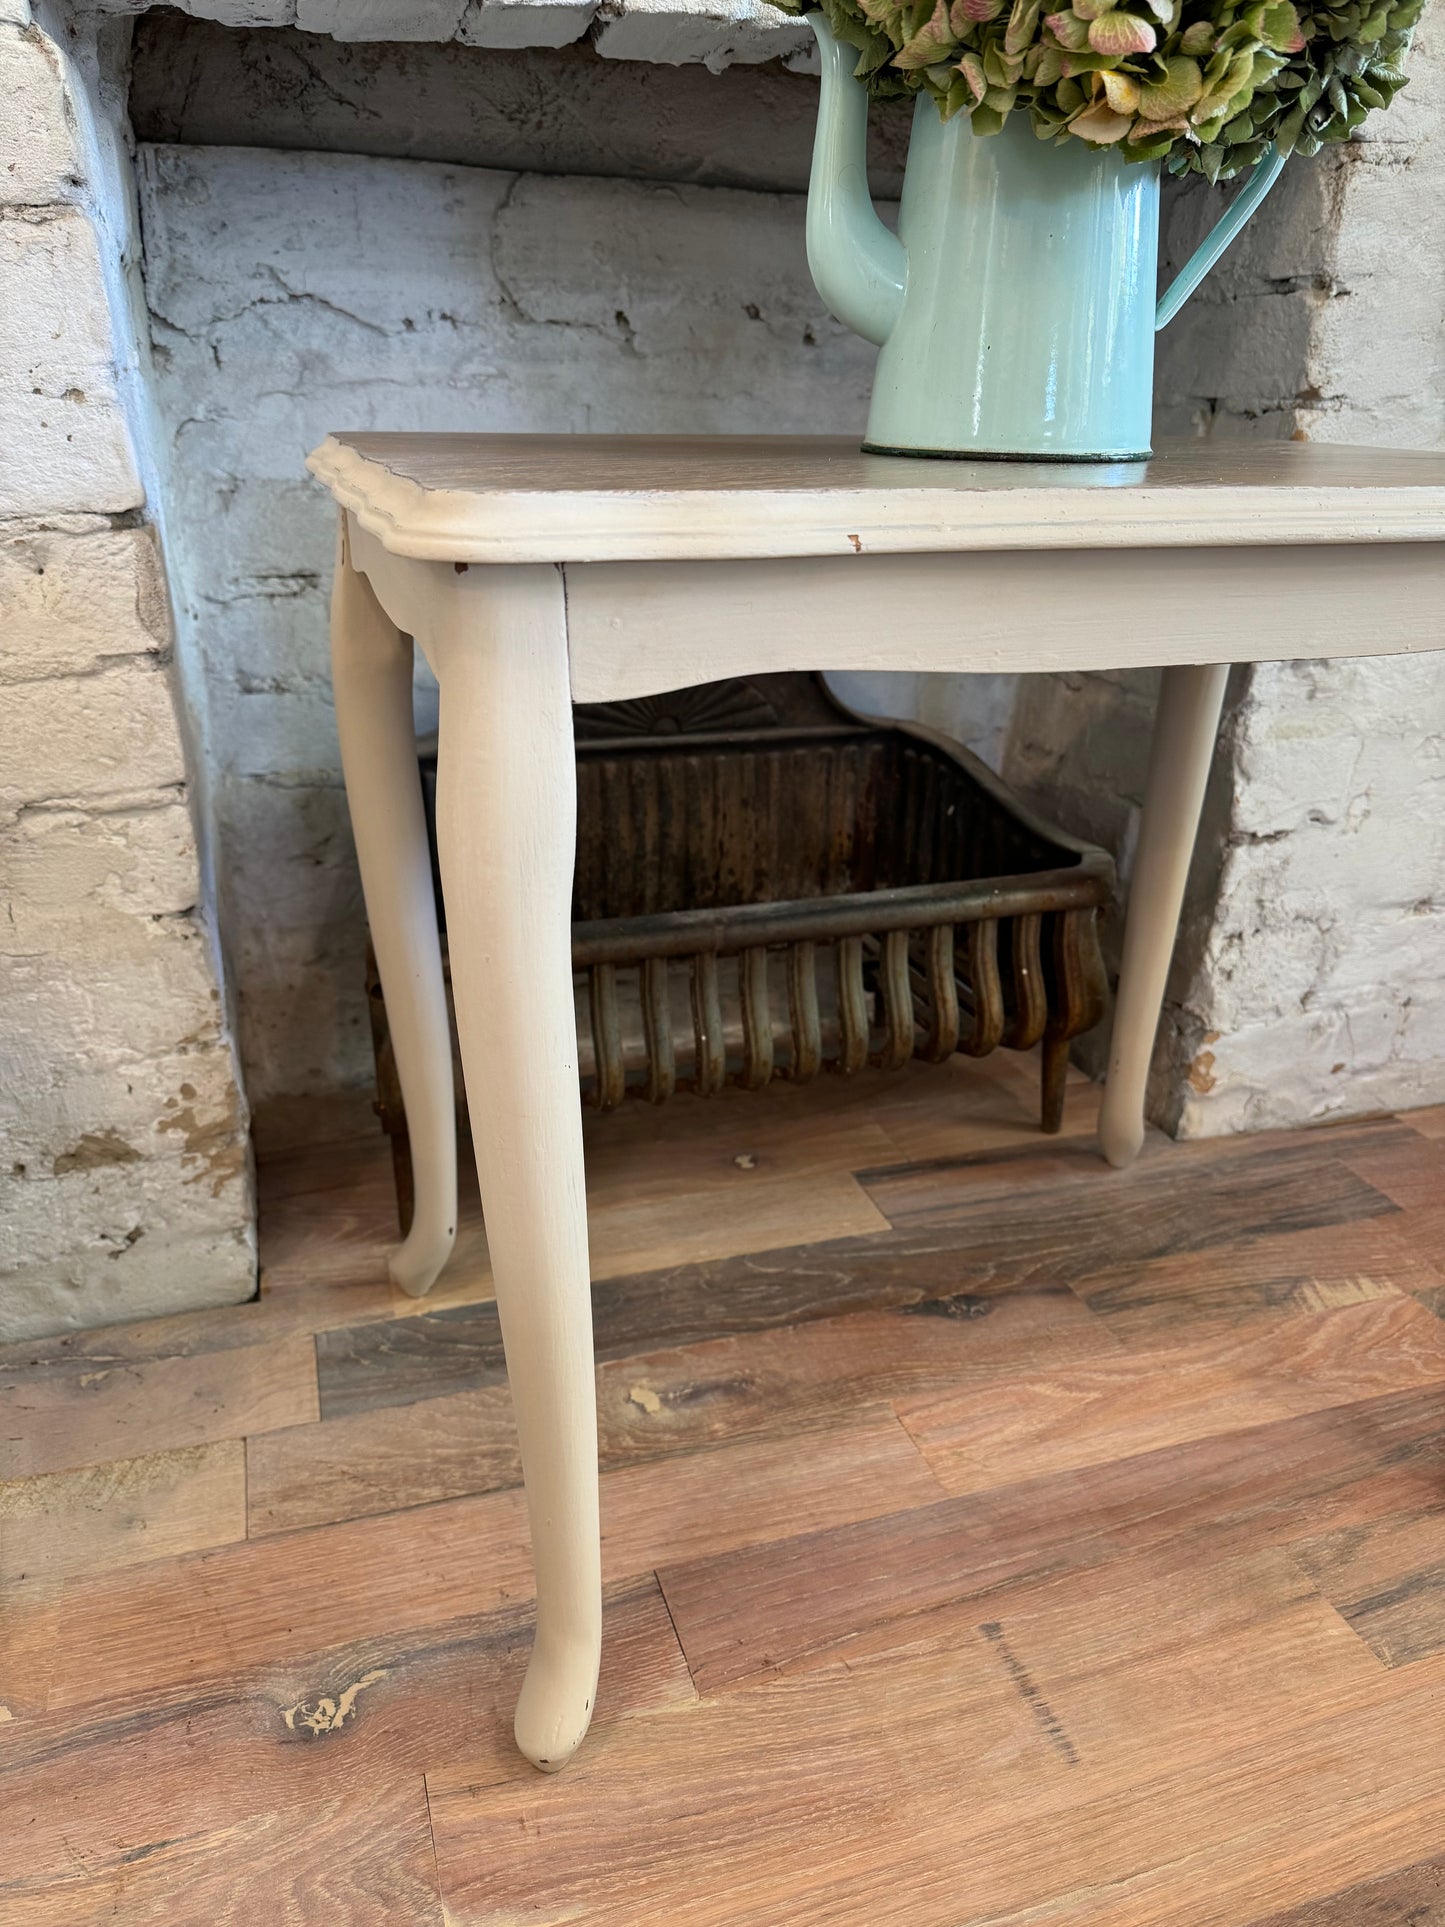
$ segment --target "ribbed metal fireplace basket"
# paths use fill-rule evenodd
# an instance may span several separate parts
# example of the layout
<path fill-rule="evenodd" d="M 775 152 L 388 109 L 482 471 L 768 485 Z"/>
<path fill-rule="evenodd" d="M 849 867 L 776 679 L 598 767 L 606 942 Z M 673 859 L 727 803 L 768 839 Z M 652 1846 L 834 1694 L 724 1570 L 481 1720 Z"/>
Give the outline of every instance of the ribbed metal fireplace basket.
<path fill-rule="evenodd" d="M 827 1068 L 849 1076 L 862 1070 L 1042 1045 L 1042 1125 L 1051 1132 L 1061 1121 L 1069 1041 L 1100 1021 L 1107 996 L 1096 921 L 1113 888 L 1110 856 L 1039 821 L 967 752 L 923 730 L 862 718 L 843 708 L 814 676 L 786 674 L 726 682 L 643 700 L 577 709 L 578 843 L 572 934 L 583 1100 L 606 1112 L 631 1095 L 662 1103 L 681 1088 L 709 1096 L 730 1083 L 757 1090 L 777 1076 L 805 1082 Z M 367 956 L 380 1118 L 392 1141 L 403 1228 L 411 1217 L 411 1175 L 406 1123 L 374 958 Z M 421 758 L 430 817 L 436 759 Z"/>

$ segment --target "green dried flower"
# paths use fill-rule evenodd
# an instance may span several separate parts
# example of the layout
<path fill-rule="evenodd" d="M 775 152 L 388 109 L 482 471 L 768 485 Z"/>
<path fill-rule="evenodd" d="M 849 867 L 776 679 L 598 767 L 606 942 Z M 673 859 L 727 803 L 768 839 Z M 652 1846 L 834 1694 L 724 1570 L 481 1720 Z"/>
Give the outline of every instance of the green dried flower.
<path fill-rule="evenodd" d="M 1196 171 L 1215 181 L 1250 168 L 1273 142 L 1285 153 L 1314 154 L 1324 143 L 1347 140 L 1369 111 L 1386 107 L 1406 81 L 1400 66 L 1425 0 L 1077 0 L 1045 16 L 1039 0 L 772 0 L 784 12 L 803 13 L 820 4 L 837 38 L 859 50 L 855 73 L 878 96 L 928 93 L 945 119 L 964 111 L 979 134 L 999 131 L 1010 111 L 1025 110 L 1039 139 L 1116 146 L 1127 161 L 1164 159 L 1172 172 Z"/>

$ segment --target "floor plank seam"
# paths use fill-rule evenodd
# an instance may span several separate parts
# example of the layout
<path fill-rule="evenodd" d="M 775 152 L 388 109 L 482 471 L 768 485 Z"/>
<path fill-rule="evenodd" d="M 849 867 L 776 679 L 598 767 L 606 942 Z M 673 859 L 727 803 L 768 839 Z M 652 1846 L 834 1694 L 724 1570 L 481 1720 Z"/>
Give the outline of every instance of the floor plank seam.
<path fill-rule="evenodd" d="M 1331 1615 L 1369 1655 L 1382 1674 L 1399 1669 L 1392 1668 L 1359 1626 L 1355 1625 L 1341 1605 L 1322 1586 L 1318 1577 L 1309 1571 L 1293 1545 L 1284 1545 L 1282 1549 L 1291 1567 L 1299 1576 L 1303 1584 L 1311 1588 Z"/>
<path fill-rule="evenodd" d="M 691 1682 L 695 1699 L 699 1701 L 704 1697 L 678 1627 L 662 1576 L 662 1570 L 654 1567 L 652 1575 L 671 1627 L 673 1636 Z"/>
<path fill-rule="evenodd" d="M 660 1439 L 650 1449 L 627 1452 L 611 1458 L 604 1451 L 599 1460 L 601 1476 L 697 1459 L 748 1444 L 786 1445 L 788 1440 L 829 1435 L 842 1424 L 862 1420 L 871 1412 L 884 1413 L 901 1424 L 897 1410 L 885 1399 L 874 1396 L 840 1408 L 799 1414 L 781 1412 L 756 1427 L 694 1440 Z M 253 1530 L 247 1493 L 247 1540 L 257 1544 L 325 1529 L 421 1512 L 436 1507 L 524 1491 L 521 1473 L 503 1481 L 356 1512 Z M 406 1411 L 430 1401 L 419 1398 L 383 1410 Z M 941 1498 L 949 1496 L 924 1459 L 924 1467 Z M 626 1364 L 634 1361 L 625 1358 L 605 1362 Z M 917 1443 L 909 1436 L 909 1442 L 916 1454 Z M 645 1567 L 633 1577 L 645 1576 Z"/>
<path fill-rule="evenodd" d="M 905 1422 L 896 1402 L 888 1401 L 887 1408 L 919 1459 L 942 1499 L 953 1496 L 943 1483 L 919 1440 Z"/>
<path fill-rule="evenodd" d="M 501 1354 L 482 1299 L 409 1307 L 401 1336 L 385 1282 L 391 1182 L 374 1151 L 286 1146 L 264 1242 L 286 1252 L 283 1282 L 252 1305 L 0 1352 L 23 1372 L 20 1422 L 53 1459 L 75 1439 L 88 1464 L 0 1491 L 10 1568 L 33 1572 L 3 1633 L 7 1793 L 24 1809 L 0 1881 L 25 1878 L 25 1920 L 270 1919 L 287 1891 L 307 1922 L 341 1910 L 359 1927 L 479 1927 L 482 1921 L 885 1922 L 923 1926 L 1340 1927 L 1438 1917 L 1445 1889 L 1411 1864 L 1440 1850 L 1445 1774 L 1438 1701 L 1445 1679 L 1445 1274 L 1425 1261 L 1445 1230 L 1423 1142 L 1445 1170 L 1445 1107 L 1428 1138 L 1390 1121 L 1158 1149 L 1152 1168 L 1111 1184 L 1088 1144 L 1025 1138 L 1012 1081 L 975 1125 L 958 1113 L 963 1081 L 936 1070 L 903 1105 L 769 1107 L 762 1093 L 677 1142 L 641 1112 L 603 1147 L 605 1235 L 639 1261 L 596 1285 L 606 1567 L 602 1720 L 569 1774 L 541 1782 L 511 1753 L 510 1710 L 535 1625 L 520 1479 L 503 1398 L 462 1378 Z M 796 1126 L 769 1210 L 763 1251 L 728 1244 L 756 1234 L 735 1153 L 776 1160 Z M 879 1181 L 886 1206 L 850 1230 L 813 1174 Z"/>
<path fill-rule="evenodd" d="M 430 1846 L 434 1880 L 440 1917 L 441 1927 L 447 1927 L 449 1916 L 442 1884 L 439 1855 L 436 1840 L 430 1783 L 427 1775 L 424 1771 L 421 1775 L 424 1801 L 426 1808 L 428 1841 Z"/>
<path fill-rule="evenodd" d="M 890 1409 L 898 1423 L 908 1437 L 911 1444 L 925 1464 L 939 1486 L 942 1496 L 947 1497 L 956 1496 L 949 1493 L 938 1479 L 937 1474 L 929 1462 L 918 1437 L 910 1428 L 896 1402 L 890 1402 Z"/>

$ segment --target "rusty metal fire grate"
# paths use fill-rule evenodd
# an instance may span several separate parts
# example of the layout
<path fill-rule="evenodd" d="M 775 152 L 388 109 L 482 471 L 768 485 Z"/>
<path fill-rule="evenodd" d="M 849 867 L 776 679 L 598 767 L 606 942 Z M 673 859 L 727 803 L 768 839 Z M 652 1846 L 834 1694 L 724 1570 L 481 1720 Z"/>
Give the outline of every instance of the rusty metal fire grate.
<path fill-rule="evenodd" d="M 828 1068 L 841 1073 L 1042 1045 L 1042 1128 L 1060 1127 L 1069 1042 L 1101 1020 L 1107 995 L 1096 921 L 1113 888 L 1110 856 L 1038 820 L 966 751 L 925 731 L 854 716 L 812 676 L 784 673 L 576 711 L 579 830 L 572 932 L 583 1100 L 606 1112 L 633 1095 L 657 1103 L 684 1089 L 710 1096 L 730 1084 L 757 1090 L 777 1076 L 803 1082 Z M 379 980 L 367 956 L 380 1118 L 392 1141 L 403 1227 L 411 1215 L 411 1173 L 405 1121 Z M 421 766 L 430 815 L 436 760 L 424 755 Z"/>

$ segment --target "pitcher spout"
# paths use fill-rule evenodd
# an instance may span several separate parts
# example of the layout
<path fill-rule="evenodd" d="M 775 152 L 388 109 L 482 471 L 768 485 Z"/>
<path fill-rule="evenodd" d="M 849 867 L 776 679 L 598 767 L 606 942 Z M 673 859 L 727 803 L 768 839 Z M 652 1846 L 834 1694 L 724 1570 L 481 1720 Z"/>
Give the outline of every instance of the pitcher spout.
<path fill-rule="evenodd" d="M 878 216 L 869 193 L 866 168 L 867 90 L 852 74 L 858 51 L 836 39 L 823 13 L 814 10 L 807 17 L 819 43 L 822 73 L 819 113 L 813 153 L 807 213 L 807 255 L 812 276 L 823 301 L 841 323 L 878 345 L 885 343 L 901 312 L 906 282 L 906 256 L 901 242 Z"/>

